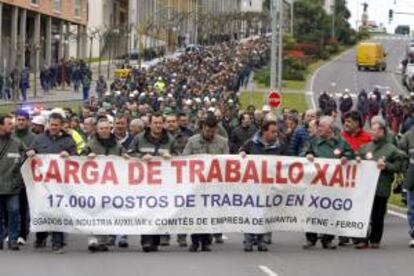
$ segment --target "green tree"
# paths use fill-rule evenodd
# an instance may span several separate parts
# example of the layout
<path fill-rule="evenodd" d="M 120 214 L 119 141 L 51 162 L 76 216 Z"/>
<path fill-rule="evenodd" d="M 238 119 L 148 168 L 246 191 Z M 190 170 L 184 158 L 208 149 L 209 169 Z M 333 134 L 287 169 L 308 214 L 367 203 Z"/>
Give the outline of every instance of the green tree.
<path fill-rule="evenodd" d="M 294 11 L 295 17 L 294 30 L 295 38 L 300 42 L 308 42 L 316 44 L 321 47 L 322 47 L 324 43 L 330 34 L 330 17 L 326 13 L 321 4 L 320 0 L 301 0 L 296 2 L 295 1 Z"/>

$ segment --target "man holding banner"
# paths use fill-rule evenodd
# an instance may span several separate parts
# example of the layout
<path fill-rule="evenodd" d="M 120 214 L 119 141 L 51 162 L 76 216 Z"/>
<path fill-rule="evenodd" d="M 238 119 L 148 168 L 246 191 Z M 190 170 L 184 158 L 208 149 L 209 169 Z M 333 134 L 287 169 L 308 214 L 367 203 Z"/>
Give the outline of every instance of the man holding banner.
<path fill-rule="evenodd" d="M 170 159 L 172 154 L 176 154 L 177 152 L 175 141 L 167 132 L 164 128 L 165 119 L 161 113 L 153 113 L 149 119 L 149 128 L 142 133 L 135 137 L 130 146 L 128 153 L 133 157 L 141 158 L 148 163 L 155 156 L 160 156 L 165 159 Z M 141 242 L 144 252 L 149 252 L 158 251 L 158 247 L 160 244 L 161 235 L 141 235 Z"/>
<path fill-rule="evenodd" d="M 250 140 L 241 147 L 240 151 L 240 155 L 244 158 L 247 154 L 262 155 L 276 155 L 278 156 L 286 154 L 287 146 L 282 140 L 278 138 L 278 131 L 277 122 L 272 120 L 267 120 L 262 123 L 261 130 L 254 135 Z M 258 248 L 258 251 L 269 251 L 264 241 L 265 234 L 252 234 L 248 233 L 244 235 L 244 252 L 253 252 L 253 244 L 256 240 Z"/>
<path fill-rule="evenodd" d="M 346 163 L 347 159 L 351 159 L 355 156 L 352 150 L 342 137 L 336 138 L 334 131 L 334 119 L 329 116 L 324 116 L 320 118 L 317 128 L 317 136 L 311 139 L 305 147 L 305 157 L 311 162 L 313 162 L 315 157 L 323 158 L 338 159 L 342 159 L 342 164 Z M 322 248 L 327 249 L 336 249 L 336 245 L 333 244 L 334 235 L 323 234 L 321 237 Z M 302 246 L 305 250 L 315 246 L 318 238 L 318 233 L 306 233 L 306 238 L 307 242 Z"/>
<path fill-rule="evenodd" d="M 34 140 L 30 150 L 26 153 L 29 157 L 33 157 L 37 154 L 59 154 L 63 158 L 67 158 L 71 155 L 77 155 L 75 143 L 71 136 L 63 131 L 63 125 L 64 119 L 63 114 L 57 113 L 52 113 L 49 117 L 48 124 L 48 128 L 43 134 L 39 134 Z M 52 232 L 52 251 L 58 254 L 63 254 L 64 236 L 62 232 Z M 46 240 L 48 236 L 48 232 L 38 232 L 36 235 L 36 240 L 34 246 L 37 249 L 46 247 Z"/>
<path fill-rule="evenodd" d="M 381 171 L 377 186 L 376 192 L 373 204 L 371 216 L 371 227 L 367 239 L 360 239 L 358 244 L 354 245 L 356 249 L 362 249 L 366 248 L 370 245 L 374 250 L 379 248 L 382 237 L 384 225 L 384 220 L 387 209 L 387 203 L 390 195 L 395 173 L 401 172 L 406 158 L 405 154 L 386 139 L 388 130 L 385 122 L 383 120 L 372 123 L 371 130 L 372 142 L 362 147 L 358 152 L 358 159 L 373 160 L 377 161 L 377 168 Z"/>
<path fill-rule="evenodd" d="M 200 134 L 195 135 L 190 138 L 183 151 L 183 155 L 206 154 L 219 154 L 217 155 L 229 154 L 229 148 L 227 139 L 223 138 L 222 136 L 218 135 L 218 121 L 214 114 L 208 114 L 202 124 L 202 129 Z M 200 246 L 202 251 L 211 251 L 210 244 L 211 238 L 211 234 L 192 234 L 191 237 L 192 243 L 190 247 L 190 252 L 196 252 Z"/>
<path fill-rule="evenodd" d="M 89 159 L 94 159 L 98 155 L 110 156 L 111 155 L 120 156 L 124 155 L 126 151 L 121 144 L 118 143 L 115 134 L 111 133 L 111 126 L 108 120 L 102 118 L 97 125 L 97 135 L 89 141 L 84 149 L 82 154 L 88 156 Z M 99 251 L 103 252 L 108 251 L 107 242 L 108 244 L 108 236 L 104 235 L 94 235 L 89 238 L 88 245 L 88 250 L 91 252 L 95 252 Z M 128 157 L 126 154 L 125 156 L 127 159 Z"/>

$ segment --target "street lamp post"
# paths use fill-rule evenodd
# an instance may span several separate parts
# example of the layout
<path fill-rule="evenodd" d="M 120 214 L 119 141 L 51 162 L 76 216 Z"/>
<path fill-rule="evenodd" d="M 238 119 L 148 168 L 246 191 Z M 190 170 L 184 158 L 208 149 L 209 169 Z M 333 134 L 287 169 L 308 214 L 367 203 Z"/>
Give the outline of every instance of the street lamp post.
<path fill-rule="evenodd" d="M 276 84 L 277 78 L 277 39 L 278 41 L 277 32 L 277 27 L 278 3 L 279 0 L 271 0 L 271 4 L 272 24 L 272 34 L 271 55 L 271 89 L 276 89 L 277 83 Z"/>
<path fill-rule="evenodd" d="M 334 40 L 335 36 L 335 23 L 336 17 L 335 19 L 336 15 L 336 0 L 333 0 L 333 3 L 331 9 L 332 7 L 332 23 L 331 32 L 331 36 Z"/>

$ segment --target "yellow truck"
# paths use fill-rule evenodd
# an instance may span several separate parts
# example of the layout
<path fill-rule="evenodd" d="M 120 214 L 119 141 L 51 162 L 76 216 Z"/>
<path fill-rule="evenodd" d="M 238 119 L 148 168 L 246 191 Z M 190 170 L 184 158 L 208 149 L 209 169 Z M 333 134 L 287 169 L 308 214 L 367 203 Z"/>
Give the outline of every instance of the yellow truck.
<path fill-rule="evenodd" d="M 359 71 L 367 69 L 371 69 L 381 71 L 386 71 L 386 55 L 383 44 L 378 43 L 368 42 L 364 42 L 357 45 L 356 51 L 356 61 L 357 67 Z"/>

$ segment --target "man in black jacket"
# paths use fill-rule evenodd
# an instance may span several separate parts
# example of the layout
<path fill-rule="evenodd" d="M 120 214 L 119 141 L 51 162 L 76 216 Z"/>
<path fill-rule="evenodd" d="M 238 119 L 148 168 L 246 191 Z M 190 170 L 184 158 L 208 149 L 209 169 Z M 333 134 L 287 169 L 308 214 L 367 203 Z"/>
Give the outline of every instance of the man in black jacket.
<path fill-rule="evenodd" d="M 59 154 L 62 158 L 66 158 L 71 155 L 76 155 L 76 147 L 72 137 L 63 131 L 63 123 L 64 119 L 62 115 L 58 113 L 52 113 L 49 118 L 48 123 L 48 129 L 43 134 L 39 134 L 32 143 L 31 148 L 27 153 L 28 157 L 32 157 L 36 154 Z M 52 232 L 52 251 L 59 254 L 63 253 L 63 249 L 64 237 L 62 232 Z M 34 245 L 36 249 L 45 247 L 48 234 L 47 232 L 38 232 L 36 235 L 36 240 Z"/>
<path fill-rule="evenodd" d="M 277 122 L 272 120 L 265 120 L 262 125 L 260 131 L 258 132 L 241 147 L 240 151 L 240 155 L 244 158 L 247 154 L 262 155 L 271 155 L 276 156 L 285 155 L 287 151 L 287 144 L 284 143 L 283 140 L 278 137 L 278 129 Z M 270 242 L 270 233 L 256 234 L 252 234 L 248 233 L 244 235 L 245 239 L 244 244 L 244 251 L 249 252 L 253 251 L 253 244 L 255 240 L 257 241 L 258 251 L 269 251 L 265 243 L 266 234 Z"/>

